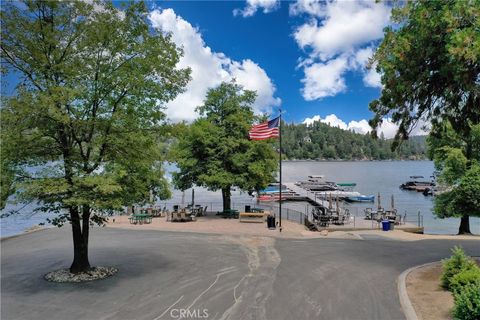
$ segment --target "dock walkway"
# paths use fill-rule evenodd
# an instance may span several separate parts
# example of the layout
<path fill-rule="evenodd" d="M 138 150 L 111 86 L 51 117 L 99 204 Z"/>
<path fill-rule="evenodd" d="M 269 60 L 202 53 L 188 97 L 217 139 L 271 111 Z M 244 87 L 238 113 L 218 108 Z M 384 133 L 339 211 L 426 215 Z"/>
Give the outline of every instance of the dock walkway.
<path fill-rule="evenodd" d="M 309 199 L 311 202 L 319 206 L 326 208 L 328 208 L 329 202 L 315 195 L 315 192 L 309 191 L 298 186 L 291 182 L 285 182 L 287 183 L 283 183 L 287 188 L 301 196 L 301 197 Z M 342 214 L 344 209 L 340 207 L 340 210 Z"/>

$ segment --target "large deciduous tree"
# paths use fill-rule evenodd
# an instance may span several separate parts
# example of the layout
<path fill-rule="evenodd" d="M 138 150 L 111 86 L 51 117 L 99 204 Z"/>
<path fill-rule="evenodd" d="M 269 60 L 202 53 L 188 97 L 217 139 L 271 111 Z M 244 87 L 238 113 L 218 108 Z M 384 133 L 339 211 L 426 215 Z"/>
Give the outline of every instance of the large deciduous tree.
<path fill-rule="evenodd" d="M 400 2 L 392 11 L 392 19 L 396 25 L 385 28 L 385 36 L 383 40 L 370 63 L 380 72 L 383 86 L 381 97 L 371 102 L 370 109 L 376 114 L 369 124 L 376 128 L 385 117 L 391 117 L 393 121 L 399 125 L 395 140 L 407 139 L 412 129 L 421 122 L 430 122 L 432 127 L 441 126 L 445 121 L 449 123 L 464 144 L 464 153 L 467 160 L 467 168 L 471 167 L 476 158 L 473 152 L 472 128 L 480 122 L 480 2 L 476 0 L 462 0 L 458 1 L 414 1 Z M 466 232 L 469 222 L 468 214 L 463 210 L 460 233 Z"/>
<path fill-rule="evenodd" d="M 168 36 L 157 33 L 150 28 L 146 8 L 142 2 L 130 3 L 120 10 L 111 4 L 97 1 L 26 1 L 22 3 L 3 3 L 1 13 L 2 30 L 1 57 L 4 73 L 10 73 L 19 80 L 14 93 L 2 100 L 2 171 L 15 174 L 14 183 L 21 199 L 38 199 L 41 205 L 40 209 L 59 212 L 53 224 L 62 225 L 69 220 L 73 234 L 74 258 L 70 271 L 76 273 L 90 269 L 88 250 L 89 227 L 92 222 L 105 223 L 104 215 L 132 203 L 147 201 L 150 191 L 159 196 L 167 196 L 169 191 L 162 172 L 160 148 L 164 115 L 162 111 L 164 104 L 182 91 L 189 78 L 189 69 L 176 69 L 181 53 Z"/>
<path fill-rule="evenodd" d="M 179 136 L 178 144 L 174 150 L 174 158 L 180 171 L 174 174 L 174 182 L 177 187 L 182 190 L 188 189 L 194 185 L 203 186 L 211 190 L 222 190 L 223 210 L 231 209 L 231 187 L 235 186 L 246 191 L 258 190 L 267 186 L 274 178 L 277 168 L 276 152 L 272 141 L 249 141 L 248 132 L 256 118 L 253 113 L 251 107 L 255 100 L 256 96 L 255 92 L 246 90 L 233 82 L 228 82 L 209 90 L 203 105 L 197 108 L 201 117 L 188 126 L 184 127 Z"/>

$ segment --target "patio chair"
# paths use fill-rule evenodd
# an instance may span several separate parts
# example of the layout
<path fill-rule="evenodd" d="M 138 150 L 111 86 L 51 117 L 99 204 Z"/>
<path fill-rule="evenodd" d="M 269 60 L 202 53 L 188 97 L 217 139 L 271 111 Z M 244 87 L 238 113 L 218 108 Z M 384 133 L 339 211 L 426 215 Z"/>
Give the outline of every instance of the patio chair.
<path fill-rule="evenodd" d="M 372 214 L 372 208 L 367 208 L 364 210 L 365 216 L 365 220 L 371 220 L 373 219 Z"/>
<path fill-rule="evenodd" d="M 179 222 L 183 221 L 180 219 L 182 218 L 181 215 L 181 211 L 175 211 L 173 212 L 172 213 L 172 220 L 170 221 L 175 222 Z"/>
<path fill-rule="evenodd" d="M 338 217 L 337 224 L 340 225 L 344 225 L 346 220 L 346 216 L 345 215 L 341 215 Z"/>
<path fill-rule="evenodd" d="M 314 209 L 312 209 L 312 217 L 314 222 L 318 222 L 320 221 L 320 217 L 321 217 L 319 213 Z"/>
<path fill-rule="evenodd" d="M 182 222 L 186 221 L 186 213 L 185 209 L 182 209 L 180 212 L 180 221 Z"/>
<path fill-rule="evenodd" d="M 330 223 L 330 217 L 326 215 L 321 215 L 319 220 L 320 222 L 320 226 L 324 227 L 328 227 Z"/>
<path fill-rule="evenodd" d="M 137 219 L 134 217 L 132 216 L 128 218 L 131 225 L 132 224 L 137 224 Z"/>

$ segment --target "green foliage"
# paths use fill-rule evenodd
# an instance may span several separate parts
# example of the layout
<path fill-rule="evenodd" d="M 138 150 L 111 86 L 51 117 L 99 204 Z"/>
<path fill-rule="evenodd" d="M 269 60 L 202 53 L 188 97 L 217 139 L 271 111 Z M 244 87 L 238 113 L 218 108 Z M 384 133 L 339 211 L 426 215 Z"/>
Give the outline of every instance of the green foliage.
<path fill-rule="evenodd" d="M 380 98 L 371 102 L 370 109 L 376 114 L 370 122 L 372 127 L 377 127 L 385 117 L 389 117 L 400 125 L 396 136 L 397 140 L 406 138 L 414 125 L 421 121 L 429 121 L 434 125 L 446 119 L 450 122 L 454 131 L 466 140 L 471 136 L 471 126 L 480 124 L 480 93 L 478 79 L 480 72 L 480 0 L 460 0 L 458 1 L 415 1 L 397 2 L 392 12 L 393 25 L 386 28 L 384 38 L 370 63 L 382 76 L 383 91 Z"/>
<path fill-rule="evenodd" d="M 0 210 L 4 209 L 6 205 L 8 197 L 14 192 L 15 188 L 14 183 L 15 177 L 15 173 L 12 164 L 9 162 L 7 157 L 1 151 L 0 158 Z"/>
<path fill-rule="evenodd" d="M 453 311 L 453 316 L 455 320 L 476 320 L 480 319 L 480 283 L 476 282 L 474 283 L 470 283 L 464 286 L 463 286 L 461 290 L 454 294 L 454 299 L 455 303 Z"/>
<path fill-rule="evenodd" d="M 449 121 L 443 121 L 438 123 L 432 127 L 426 141 L 427 143 L 427 154 L 430 159 L 435 160 L 435 165 L 437 166 L 437 170 L 441 170 L 441 164 L 445 157 L 443 152 L 438 152 L 438 150 L 442 150 L 442 148 L 447 147 L 465 150 L 465 143 L 454 129 Z"/>
<path fill-rule="evenodd" d="M 480 269 L 479 267 L 475 267 L 470 269 L 464 270 L 460 272 L 453 276 L 450 282 L 450 291 L 457 294 L 461 292 L 462 289 L 463 291 L 463 287 L 469 284 L 473 284 L 480 285 Z"/>
<path fill-rule="evenodd" d="M 164 140 L 164 121 L 163 106 L 183 90 L 189 78 L 189 69 L 176 69 L 181 53 L 168 36 L 150 28 L 144 2 L 133 2 L 125 5 L 122 11 L 111 4 L 97 1 L 89 2 L 27 1 L 21 5 L 10 3 L 2 4 L 1 18 L 2 26 L 1 58 L 4 72 L 16 72 L 21 79 L 13 96 L 3 98 L 1 113 L 2 155 L 6 153 L 7 159 L 2 158 L 2 173 L 7 169 L 15 173 L 15 184 L 22 200 L 38 199 L 42 205 L 40 209 L 61 212 L 66 208 L 74 215 L 62 214 L 54 221 L 58 226 L 71 219 L 78 221 L 78 209 L 82 208 L 82 219 L 88 220 L 92 211 L 91 221 L 103 223 L 100 213 L 108 213 L 125 205 L 148 200 L 150 189 L 158 197 L 167 197 L 169 193 L 161 166 Z M 2 200 L 7 192 L 3 188 L 9 184 L 2 181 Z M 43 168 L 36 170 L 26 168 Z"/>
<path fill-rule="evenodd" d="M 309 126 L 302 124 L 286 124 L 282 126 L 282 146 L 286 156 L 289 159 L 333 159 L 356 160 L 374 160 L 397 159 L 424 159 L 426 156 L 425 137 L 413 137 L 404 143 L 395 151 L 391 151 L 392 140 L 378 139 L 374 139 L 369 135 L 363 135 L 348 131 L 319 122 L 315 122 Z"/>
<path fill-rule="evenodd" d="M 435 214 L 440 218 L 447 217 L 460 217 L 464 215 L 473 216 L 480 216 L 480 164 L 475 163 L 466 171 L 465 175 L 461 177 L 459 183 L 450 190 L 437 195 L 435 199 L 434 210 Z"/>
<path fill-rule="evenodd" d="M 454 131 L 453 127 L 449 121 L 444 121 L 433 126 L 431 133 L 427 139 L 428 151 L 429 157 L 433 159 L 438 173 L 439 188 L 446 189 L 435 196 L 434 203 L 434 211 L 435 215 L 441 218 L 450 217 L 461 217 L 465 220 L 470 216 L 480 216 L 480 203 L 479 199 L 480 185 L 480 125 L 471 125 L 469 131 L 472 133 L 466 138 Z M 469 224 L 460 224 L 459 233 L 469 233 Z"/>
<path fill-rule="evenodd" d="M 442 182 L 448 185 L 453 185 L 457 183 L 465 173 L 467 169 L 468 160 L 463 153 L 461 149 L 446 146 L 437 150 L 437 154 L 440 155 L 440 159 L 438 156 L 435 159 L 435 165 L 438 170 L 440 170 L 439 182 Z"/>
<path fill-rule="evenodd" d="M 209 90 L 204 104 L 197 108 L 201 116 L 189 127 L 180 126 L 176 129 L 179 133 L 177 146 L 172 151 L 171 159 L 175 160 L 180 171 L 174 174 L 174 183 L 180 189 L 184 190 L 195 185 L 206 187 L 211 190 L 222 190 L 224 198 L 224 206 L 229 206 L 230 186 L 236 186 L 243 190 L 250 191 L 263 188 L 273 179 L 277 166 L 276 156 L 273 141 L 249 141 L 248 132 L 255 118 L 251 108 L 256 96 L 254 92 L 242 89 L 238 84 L 232 83 L 222 83 L 219 87 Z"/>
<path fill-rule="evenodd" d="M 442 261 L 443 272 L 441 277 L 442 285 L 445 289 L 451 290 L 451 283 L 454 276 L 466 270 L 477 268 L 477 266 L 474 260 L 467 256 L 462 248 L 455 246 L 452 250 L 452 256 Z"/>

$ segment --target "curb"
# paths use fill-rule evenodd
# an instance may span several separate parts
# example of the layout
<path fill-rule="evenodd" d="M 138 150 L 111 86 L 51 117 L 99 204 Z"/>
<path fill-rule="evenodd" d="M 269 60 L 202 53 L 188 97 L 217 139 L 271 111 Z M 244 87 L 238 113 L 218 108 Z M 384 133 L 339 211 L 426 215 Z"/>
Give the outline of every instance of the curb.
<path fill-rule="evenodd" d="M 427 263 L 420 265 L 415 266 L 406 270 L 400 274 L 397 280 L 397 287 L 401 306 L 405 316 L 407 320 L 419 320 L 412 303 L 408 295 L 406 285 L 406 278 L 409 273 L 417 269 L 439 263 L 440 261 L 433 262 Z"/>

